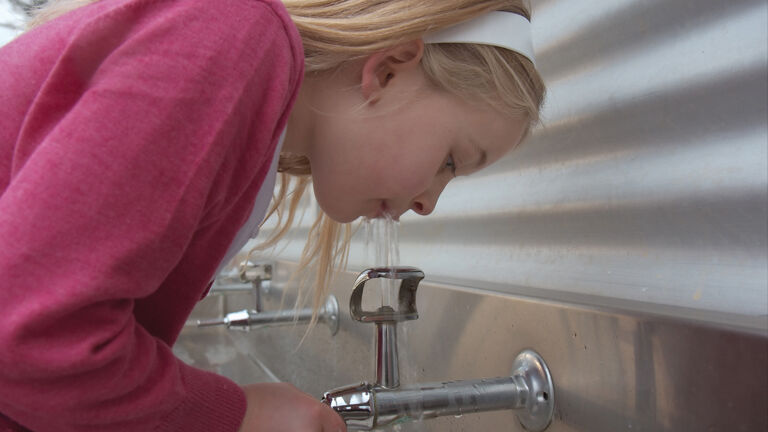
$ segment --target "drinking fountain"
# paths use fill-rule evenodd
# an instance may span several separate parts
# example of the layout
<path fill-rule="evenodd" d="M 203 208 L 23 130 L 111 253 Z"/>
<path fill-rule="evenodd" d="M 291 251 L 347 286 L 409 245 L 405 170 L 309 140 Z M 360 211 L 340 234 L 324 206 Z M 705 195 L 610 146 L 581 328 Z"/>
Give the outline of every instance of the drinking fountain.
<path fill-rule="evenodd" d="M 397 334 L 397 322 L 418 319 L 416 293 L 419 282 L 425 277 L 423 271 L 412 267 L 369 268 L 358 275 L 350 300 L 350 314 L 355 321 L 376 324 L 375 348 L 376 380 L 373 384 L 364 382 L 334 389 L 324 394 L 322 401 L 336 411 L 345 421 L 349 430 L 371 430 L 410 421 L 451 415 L 456 416 L 479 412 L 510 409 L 515 410 L 521 424 L 527 431 L 542 431 L 548 427 L 553 417 L 555 399 L 553 382 L 547 366 L 543 359 L 534 350 L 524 350 L 513 360 L 510 376 L 481 379 L 414 384 L 401 387 L 399 377 Z M 363 310 L 362 302 L 365 283 L 376 278 L 401 280 L 397 298 L 398 310 L 383 305 L 374 311 Z"/>
<path fill-rule="evenodd" d="M 249 331 L 254 328 L 261 328 L 290 325 L 298 323 L 308 324 L 311 320 L 313 311 L 310 307 L 300 309 L 287 309 L 272 311 L 258 311 L 251 309 L 246 309 L 229 313 L 222 317 L 210 319 L 196 320 L 193 324 L 198 327 L 206 327 L 223 325 L 232 330 Z M 318 312 L 317 322 L 327 325 L 333 335 L 337 334 L 339 327 L 339 308 L 337 299 L 333 295 L 329 295 L 324 304 Z"/>
<path fill-rule="evenodd" d="M 226 299 L 229 295 L 248 294 L 252 294 L 253 308 L 256 311 L 261 311 L 262 307 L 262 295 L 270 291 L 271 286 L 274 263 L 270 261 L 253 261 L 246 259 L 233 268 L 221 272 L 214 280 L 207 295 L 212 296 L 218 296 Z"/>
<path fill-rule="evenodd" d="M 273 264 L 269 263 L 254 263 L 250 261 L 245 261 L 239 266 L 241 270 L 237 275 L 237 281 L 233 275 L 223 275 L 215 280 L 210 289 L 209 295 L 224 295 L 249 293 L 254 295 L 254 308 L 241 310 L 211 319 L 202 319 L 189 321 L 188 326 L 199 327 L 206 327 L 223 325 L 232 330 L 247 331 L 256 328 L 262 328 L 310 323 L 313 315 L 313 308 L 287 309 L 268 311 L 262 310 L 261 302 L 262 290 L 268 291 L 271 285 Z M 332 335 L 337 334 L 339 327 L 339 306 L 336 297 L 330 294 L 317 314 L 317 322 L 327 325 Z"/>

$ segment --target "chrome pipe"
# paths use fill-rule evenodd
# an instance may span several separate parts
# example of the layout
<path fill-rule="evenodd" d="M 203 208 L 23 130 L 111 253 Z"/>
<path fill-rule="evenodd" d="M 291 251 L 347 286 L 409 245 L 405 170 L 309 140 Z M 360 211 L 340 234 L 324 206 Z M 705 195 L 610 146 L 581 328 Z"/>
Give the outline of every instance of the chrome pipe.
<path fill-rule="evenodd" d="M 396 322 L 392 321 L 376 322 L 376 385 L 384 388 L 393 389 L 400 386 L 397 336 L 397 327 Z M 381 309 L 387 309 L 392 310 L 392 308 L 384 307 Z"/>
<path fill-rule="evenodd" d="M 416 387 L 405 388 L 393 391 L 378 391 L 375 395 L 375 404 L 378 426 L 382 426 L 414 419 L 420 420 L 446 416 L 457 416 L 488 411 L 523 408 L 529 395 L 524 382 L 520 383 L 513 377 L 500 377 L 500 378 L 445 382 L 422 384 Z"/>
<path fill-rule="evenodd" d="M 257 289 L 252 282 L 246 283 L 222 283 L 214 282 L 209 292 L 210 295 L 224 295 L 229 293 L 248 292 L 257 291 Z M 260 283 L 264 283 L 267 281 L 263 281 Z"/>
<path fill-rule="evenodd" d="M 542 432 L 550 424 L 554 410 L 554 389 L 549 372 L 541 356 L 530 350 L 525 350 L 515 359 L 513 375 L 506 377 L 421 384 L 397 389 L 389 389 L 365 383 L 333 390 L 324 394 L 322 401 L 336 411 L 345 421 L 349 430 L 359 430 L 368 431 L 396 424 L 445 416 L 453 416 L 499 410 L 516 409 L 518 419 L 527 431 Z"/>
<path fill-rule="evenodd" d="M 254 328 L 262 328 L 278 326 L 291 325 L 298 323 L 310 323 L 314 311 L 310 307 L 297 310 L 291 309 L 272 311 L 263 311 L 259 312 L 249 309 L 228 313 L 223 317 L 212 319 L 194 320 L 193 325 L 200 327 L 207 327 L 225 325 L 229 330 L 249 331 Z M 323 306 L 318 312 L 318 322 L 326 324 L 330 329 L 333 336 L 339 329 L 339 306 L 335 296 L 330 295 Z"/>

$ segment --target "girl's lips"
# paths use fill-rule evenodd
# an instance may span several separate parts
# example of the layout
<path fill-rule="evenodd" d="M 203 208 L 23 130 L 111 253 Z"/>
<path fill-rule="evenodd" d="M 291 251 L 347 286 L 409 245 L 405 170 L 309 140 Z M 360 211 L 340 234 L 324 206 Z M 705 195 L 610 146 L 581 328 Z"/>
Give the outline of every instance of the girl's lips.
<path fill-rule="evenodd" d="M 393 220 L 398 220 L 399 217 L 392 214 L 392 212 L 385 201 L 381 201 L 379 208 L 375 212 L 371 213 L 373 216 L 367 216 L 371 219 L 386 218 L 388 214 Z"/>
<path fill-rule="evenodd" d="M 392 211 L 387 204 L 386 201 L 382 201 L 379 212 L 377 215 L 377 218 L 384 218 L 388 216 L 390 218 L 395 221 L 399 221 L 399 215 Z"/>

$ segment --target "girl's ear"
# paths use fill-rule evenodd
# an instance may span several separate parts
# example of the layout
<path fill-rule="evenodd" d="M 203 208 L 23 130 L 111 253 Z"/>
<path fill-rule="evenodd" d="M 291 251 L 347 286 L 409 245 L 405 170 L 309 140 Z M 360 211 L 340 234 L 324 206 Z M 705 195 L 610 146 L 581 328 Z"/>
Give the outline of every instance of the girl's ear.
<path fill-rule="evenodd" d="M 403 72 L 413 68 L 418 68 L 423 55 L 424 44 L 421 38 L 407 42 L 401 43 L 385 50 L 370 55 L 365 61 L 362 69 L 361 86 L 364 98 L 372 104 L 378 101 L 384 89 Z"/>

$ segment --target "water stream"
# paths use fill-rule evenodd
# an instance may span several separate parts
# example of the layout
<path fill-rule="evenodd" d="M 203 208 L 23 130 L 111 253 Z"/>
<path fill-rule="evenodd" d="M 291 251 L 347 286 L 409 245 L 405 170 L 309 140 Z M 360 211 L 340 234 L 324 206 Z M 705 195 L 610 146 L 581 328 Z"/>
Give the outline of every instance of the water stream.
<path fill-rule="evenodd" d="M 364 260 L 366 267 L 394 267 L 400 265 L 399 235 L 399 221 L 394 221 L 389 214 L 382 218 L 364 220 L 365 237 L 364 242 Z M 401 383 L 406 385 L 419 382 L 419 375 L 409 348 L 409 327 L 418 321 L 412 322 L 403 322 L 398 325 L 399 368 Z M 397 293 L 400 281 L 383 278 L 370 281 L 371 286 L 380 289 L 381 306 L 389 305 L 397 310 Z M 389 430 L 397 432 L 422 432 L 426 430 L 422 422 L 418 421 L 402 424 L 397 424 L 382 430 Z"/>
<path fill-rule="evenodd" d="M 370 267 L 394 267 L 399 265 L 400 258 L 398 233 L 399 229 L 399 222 L 392 219 L 389 214 L 385 214 L 384 218 L 366 219 L 364 223 L 365 227 L 365 262 L 371 264 Z M 389 305 L 394 307 L 393 302 L 397 295 L 396 291 L 399 286 L 398 281 L 384 278 L 380 278 L 375 281 L 374 286 L 379 288 L 381 295 L 381 306 Z M 373 257 L 369 256 L 369 249 L 373 248 Z"/>

